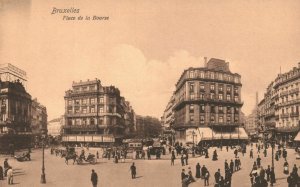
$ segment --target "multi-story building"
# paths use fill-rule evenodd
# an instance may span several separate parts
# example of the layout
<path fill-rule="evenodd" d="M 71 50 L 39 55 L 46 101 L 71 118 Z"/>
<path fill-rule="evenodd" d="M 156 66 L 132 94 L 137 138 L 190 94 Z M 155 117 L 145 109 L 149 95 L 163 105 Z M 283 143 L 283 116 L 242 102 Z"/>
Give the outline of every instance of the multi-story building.
<path fill-rule="evenodd" d="M 62 139 L 64 143 L 73 144 L 88 144 L 92 145 L 111 144 L 121 142 L 125 134 L 126 125 L 124 116 L 126 113 L 125 107 L 121 97 L 119 89 L 113 86 L 102 86 L 100 80 L 96 79 L 97 80 L 90 80 L 77 82 L 73 82 L 71 90 L 66 91 L 65 97 L 65 123 L 63 127 L 63 135 Z"/>
<path fill-rule="evenodd" d="M 0 64 L 0 79 L 5 82 L 5 81 L 12 82 L 19 81 L 26 89 L 27 81 L 27 75 L 25 71 L 20 69 L 17 67 L 9 63 L 5 64 Z"/>
<path fill-rule="evenodd" d="M 41 104 L 37 101 L 37 98 L 36 98 L 32 100 L 31 111 L 32 116 L 31 119 L 31 128 L 33 135 L 37 135 L 38 136 L 42 134 L 43 132 L 43 130 L 47 130 L 47 111 L 46 107 Z"/>
<path fill-rule="evenodd" d="M 18 81 L 12 82 L 7 81 L 3 82 L 0 79 L 0 106 L 1 104 L 0 111 L 0 151 L 4 151 L 9 149 L 8 146 L 15 148 L 22 148 L 30 146 L 31 138 L 31 96 L 25 89 L 22 83 Z"/>
<path fill-rule="evenodd" d="M 278 75 L 274 82 L 274 88 L 275 92 L 274 96 L 275 100 L 275 112 L 276 126 L 277 136 L 283 141 L 291 141 L 293 137 L 299 129 L 299 114 L 300 98 L 299 94 L 300 80 L 300 63 L 298 63 L 298 67 L 294 67 L 293 69 L 286 73 Z"/>
<path fill-rule="evenodd" d="M 61 132 L 63 124 L 64 117 L 62 115 L 60 118 L 56 118 L 52 120 L 49 121 L 47 125 L 48 135 L 50 135 L 54 137 L 56 137 L 62 134 L 61 133 Z"/>
<path fill-rule="evenodd" d="M 175 97 L 174 115 L 175 119 L 173 127 L 176 132 L 176 140 L 182 142 L 187 142 L 197 143 L 200 141 L 209 141 L 226 143 L 229 141 L 239 140 L 248 138 L 243 127 L 241 127 L 240 115 L 243 104 L 241 100 L 241 76 L 236 73 L 232 73 L 229 68 L 229 63 L 223 60 L 212 58 L 207 63 L 205 57 L 205 67 L 195 68 L 190 68 L 184 71 L 176 84 L 176 89 L 174 93 Z"/>
<path fill-rule="evenodd" d="M 262 108 L 264 115 L 264 126 L 268 129 L 274 129 L 276 132 L 276 136 L 278 141 L 291 142 L 293 138 L 299 130 L 299 114 L 300 98 L 299 94 L 300 80 L 300 63 L 298 63 L 298 67 L 295 67 L 287 73 L 279 74 L 278 75 L 275 80 L 270 83 L 267 88 L 267 91 L 264 96 L 264 107 Z"/>
<path fill-rule="evenodd" d="M 161 116 L 162 124 L 163 128 L 166 130 L 170 129 L 174 122 L 174 113 L 173 109 L 175 102 L 175 97 L 176 96 L 172 95 L 167 105 L 165 110 L 164 111 L 162 118 Z"/>

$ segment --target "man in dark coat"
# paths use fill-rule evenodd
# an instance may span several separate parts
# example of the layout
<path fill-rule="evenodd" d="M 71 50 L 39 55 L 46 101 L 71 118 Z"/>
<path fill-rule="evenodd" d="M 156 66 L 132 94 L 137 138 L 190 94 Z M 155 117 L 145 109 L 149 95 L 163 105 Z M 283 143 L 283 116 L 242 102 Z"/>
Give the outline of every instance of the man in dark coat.
<path fill-rule="evenodd" d="M 267 179 L 268 183 L 270 181 L 270 177 L 271 171 L 270 165 L 269 164 L 267 170 L 266 168 Z"/>
<path fill-rule="evenodd" d="M 130 168 L 131 172 L 132 179 L 136 178 L 136 167 L 134 161 Z"/>
<path fill-rule="evenodd" d="M 232 159 L 231 160 L 230 165 L 230 170 L 232 174 L 234 171 L 234 163 Z"/>
<path fill-rule="evenodd" d="M 227 171 L 225 170 L 229 169 L 229 165 L 226 159 L 224 165 L 224 170 Z"/>
<path fill-rule="evenodd" d="M 275 182 L 276 184 L 276 180 L 274 168 L 272 166 L 270 174 L 270 183 L 272 187 Z"/>
<path fill-rule="evenodd" d="M 4 175 L 6 178 L 8 167 L 9 169 L 8 159 L 6 158 L 4 162 Z"/>
<path fill-rule="evenodd" d="M 220 171 L 220 169 L 218 169 L 217 173 L 216 171 L 214 175 L 215 179 L 215 183 L 218 184 L 221 176 Z"/>
<path fill-rule="evenodd" d="M 95 169 L 92 169 L 91 180 L 93 187 L 97 187 L 98 179 L 97 173 L 93 170 Z"/>
<path fill-rule="evenodd" d="M 207 169 L 204 164 L 203 167 L 201 169 L 201 173 L 203 180 L 207 171 Z"/>
<path fill-rule="evenodd" d="M 261 159 L 259 155 L 258 154 L 257 161 L 257 166 L 260 167 L 261 163 Z"/>

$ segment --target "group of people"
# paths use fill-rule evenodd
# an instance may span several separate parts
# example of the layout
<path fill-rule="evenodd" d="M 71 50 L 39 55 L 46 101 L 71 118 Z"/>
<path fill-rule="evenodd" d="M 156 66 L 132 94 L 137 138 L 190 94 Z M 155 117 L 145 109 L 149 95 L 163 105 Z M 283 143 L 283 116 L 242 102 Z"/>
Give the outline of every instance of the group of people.
<path fill-rule="evenodd" d="M 11 166 L 9 165 L 7 157 L 4 162 L 3 166 L 4 167 L 0 166 L 0 180 L 4 180 L 5 176 L 7 179 L 8 185 L 12 185 L 13 183 L 13 170 Z"/>
<path fill-rule="evenodd" d="M 202 167 L 202 169 L 199 163 L 197 163 L 196 168 L 196 173 L 195 177 L 199 179 L 204 179 L 204 186 L 209 186 L 209 179 L 210 175 L 209 171 L 204 164 Z M 191 169 L 191 167 L 188 168 L 188 172 L 186 175 L 185 170 L 186 169 L 182 169 L 181 175 L 182 187 L 186 187 L 191 183 L 196 181 L 196 180 L 193 175 Z"/>

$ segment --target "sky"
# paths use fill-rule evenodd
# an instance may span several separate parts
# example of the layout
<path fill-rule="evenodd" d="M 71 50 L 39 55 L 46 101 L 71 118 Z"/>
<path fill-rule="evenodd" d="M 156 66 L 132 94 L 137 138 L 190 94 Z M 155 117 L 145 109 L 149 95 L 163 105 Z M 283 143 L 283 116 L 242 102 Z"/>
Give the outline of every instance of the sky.
<path fill-rule="evenodd" d="M 30 0 L 0 0 L 0 63 L 10 63 L 26 71 L 28 78 L 27 89 L 33 98 L 37 98 L 39 102 L 47 107 L 48 120 L 58 117 L 64 113 L 64 92 L 72 87 L 72 81 L 76 81 L 99 78 L 104 86 L 114 85 L 120 89 L 121 93 L 131 104 L 137 114 L 161 117 L 182 72 L 189 67 L 203 67 L 203 57 L 224 59 L 229 62 L 230 70 L 242 76 L 242 99 L 244 103 L 242 110 L 247 116 L 255 106 L 255 92 L 259 93 L 260 100 L 269 83 L 275 79 L 278 73 L 288 71 L 300 63 L 300 1 L 294 0 L 281 1 L 257 0 L 236 1 L 232 0 L 225 1 L 207 0 L 188 1 L 170 0 L 163 1 L 131 0 L 115 1 L 97 0 L 65 0 Z M 109 17 L 109 20 L 63 20 L 63 16 L 90 16 Z M 52 14 L 53 8 L 62 9 L 79 9 L 79 13 L 66 13 Z"/>

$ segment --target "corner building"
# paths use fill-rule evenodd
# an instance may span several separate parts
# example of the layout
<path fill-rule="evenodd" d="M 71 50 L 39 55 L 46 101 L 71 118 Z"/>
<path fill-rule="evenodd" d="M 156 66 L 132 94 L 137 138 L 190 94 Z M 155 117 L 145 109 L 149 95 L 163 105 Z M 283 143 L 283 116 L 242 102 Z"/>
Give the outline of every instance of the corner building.
<path fill-rule="evenodd" d="M 113 86 L 102 86 L 99 79 L 85 81 L 73 82 L 71 90 L 66 91 L 65 100 L 65 123 L 63 127 L 63 135 L 62 139 L 65 144 L 74 145 L 79 145 L 83 144 L 93 146 L 99 146 L 105 144 L 112 144 L 120 142 L 125 135 L 126 129 L 135 129 L 131 127 L 126 127 L 126 124 L 134 126 L 134 122 L 130 123 L 125 123 L 126 111 L 134 112 L 131 110 L 127 110 L 124 104 L 125 99 L 121 97 L 119 89 Z"/>
<path fill-rule="evenodd" d="M 232 73 L 229 68 L 229 63 L 219 59 L 211 58 L 203 67 L 197 68 L 190 68 L 184 71 L 181 76 L 176 85 L 175 96 L 175 105 L 173 109 L 174 111 L 175 121 L 173 127 L 176 133 L 176 141 L 196 144 L 201 143 L 218 144 L 222 143 L 223 145 L 249 139 L 241 123 L 241 108 L 244 104 L 241 100 L 241 76 L 236 73 Z"/>

